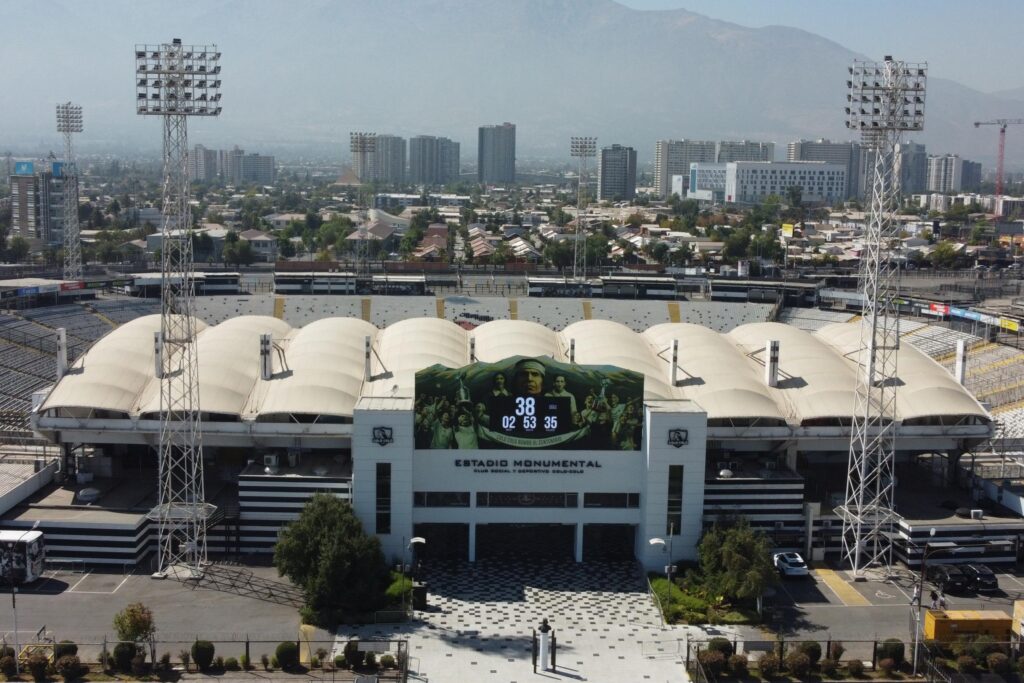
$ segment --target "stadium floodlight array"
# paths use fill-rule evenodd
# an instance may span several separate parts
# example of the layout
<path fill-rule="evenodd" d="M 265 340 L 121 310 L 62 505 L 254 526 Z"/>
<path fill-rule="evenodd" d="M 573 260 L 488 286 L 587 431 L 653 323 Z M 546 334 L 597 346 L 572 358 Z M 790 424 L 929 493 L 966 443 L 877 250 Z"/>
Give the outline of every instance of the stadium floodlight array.
<path fill-rule="evenodd" d="M 588 159 L 595 157 L 597 148 L 597 137 L 570 136 L 570 155 L 578 160 L 578 186 L 576 228 L 574 235 L 573 278 L 575 282 L 581 275 L 585 280 L 586 272 L 586 255 L 585 242 L 586 234 L 581 229 L 584 198 L 585 181 Z M 579 240 L 582 233 L 583 241 Z"/>
<path fill-rule="evenodd" d="M 56 105 L 56 117 L 57 131 L 63 135 L 64 147 L 64 163 L 62 167 L 63 187 L 63 280 L 80 281 L 82 277 L 81 246 L 78 211 L 78 175 L 73 153 L 73 134 L 83 132 L 82 106 L 67 102 Z"/>
<path fill-rule="evenodd" d="M 194 578 L 201 576 L 207 563 L 206 525 L 215 508 L 205 501 L 199 395 L 198 360 L 194 306 L 194 269 L 191 230 L 187 122 L 189 116 L 218 116 L 221 112 L 220 53 L 215 45 L 183 45 L 179 38 L 169 43 L 135 46 L 137 114 L 163 118 L 163 176 L 161 246 L 161 328 L 155 339 L 156 371 L 160 381 L 159 493 L 157 506 L 150 511 L 149 518 L 157 522 L 159 532 L 158 567 L 154 577 Z"/>
<path fill-rule="evenodd" d="M 896 520 L 894 509 L 896 441 L 898 437 L 896 414 L 899 337 L 899 261 L 889 250 L 898 236 L 900 225 L 894 219 L 900 193 L 896 156 L 902 133 L 923 130 L 927 64 L 897 61 L 888 56 L 881 62 L 855 61 L 849 69 L 846 115 L 848 128 L 860 131 L 864 145 L 873 155 L 870 209 L 859 273 L 859 290 L 864 300 L 857 360 L 859 368 L 851 426 L 846 497 L 839 511 L 843 521 L 843 557 L 857 578 L 873 567 L 887 573 L 892 561 L 892 534 Z"/>
<path fill-rule="evenodd" d="M 135 53 L 136 69 L 136 98 L 137 114 L 145 115 L 185 114 L 191 116 L 218 116 L 221 112 L 221 67 L 219 63 L 221 54 L 215 45 L 198 45 L 184 46 L 176 39 L 171 44 L 151 45 L 136 45 Z"/>

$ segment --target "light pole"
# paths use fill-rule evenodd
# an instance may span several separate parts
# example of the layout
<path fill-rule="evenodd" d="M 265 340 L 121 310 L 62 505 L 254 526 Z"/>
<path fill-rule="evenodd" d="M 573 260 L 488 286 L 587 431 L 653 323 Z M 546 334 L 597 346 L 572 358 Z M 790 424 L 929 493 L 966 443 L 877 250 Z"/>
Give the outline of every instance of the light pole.
<path fill-rule="evenodd" d="M 658 537 L 649 538 L 649 544 L 652 546 L 661 546 L 663 550 L 668 552 L 668 563 L 665 567 L 666 577 L 669 583 L 668 592 L 669 598 L 671 598 L 671 578 L 675 568 L 673 561 L 672 545 L 674 534 L 674 522 L 670 524 L 668 540 Z"/>
<path fill-rule="evenodd" d="M 412 537 L 406 545 L 403 538 L 402 583 L 402 607 L 403 615 L 407 614 L 406 605 L 406 592 L 405 579 L 408 555 L 408 551 L 418 544 L 425 544 L 426 540 L 422 537 Z"/>

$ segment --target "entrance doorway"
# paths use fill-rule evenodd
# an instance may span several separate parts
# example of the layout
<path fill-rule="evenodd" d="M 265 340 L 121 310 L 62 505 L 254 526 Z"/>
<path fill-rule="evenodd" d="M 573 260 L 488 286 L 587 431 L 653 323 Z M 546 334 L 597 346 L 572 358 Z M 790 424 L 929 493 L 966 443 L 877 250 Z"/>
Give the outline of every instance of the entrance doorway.
<path fill-rule="evenodd" d="M 510 559 L 544 559 L 573 560 L 575 556 L 575 526 L 559 524 L 483 524 L 477 526 L 477 559 L 497 558 Z"/>
<path fill-rule="evenodd" d="M 469 542 L 469 525 L 458 523 L 420 523 L 413 526 L 414 535 L 421 537 L 426 541 L 422 544 L 415 544 L 416 559 L 421 560 L 432 559 L 455 560 L 468 560 Z"/>
<path fill-rule="evenodd" d="M 583 555 L 584 561 L 597 560 L 631 560 L 635 558 L 635 526 L 630 524 L 585 524 L 583 530 Z"/>

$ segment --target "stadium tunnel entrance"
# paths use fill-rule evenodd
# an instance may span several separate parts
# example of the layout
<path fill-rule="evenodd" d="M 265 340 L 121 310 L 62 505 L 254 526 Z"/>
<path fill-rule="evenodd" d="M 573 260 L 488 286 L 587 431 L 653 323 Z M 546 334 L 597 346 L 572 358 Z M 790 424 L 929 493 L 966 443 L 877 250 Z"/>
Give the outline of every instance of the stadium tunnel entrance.
<path fill-rule="evenodd" d="M 631 524 L 584 524 L 583 529 L 583 561 L 608 561 L 631 560 L 635 559 L 635 546 L 636 526 Z"/>
<path fill-rule="evenodd" d="M 476 556 L 478 560 L 495 558 L 524 560 L 547 559 L 572 561 L 575 556 L 575 525 L 536 523 L 506 524 L 479 524 L 476 528 L 477 543 L 476 548 Z"/>
<path fill-rule="evenodd" d="M 418 523 L 413 526 L 414 535 L 429 540 L 425 543 L 415 545 L 415 551 L 416 559 L 460 560 L 465 561 L 469 559 L 469 523 Z"/>

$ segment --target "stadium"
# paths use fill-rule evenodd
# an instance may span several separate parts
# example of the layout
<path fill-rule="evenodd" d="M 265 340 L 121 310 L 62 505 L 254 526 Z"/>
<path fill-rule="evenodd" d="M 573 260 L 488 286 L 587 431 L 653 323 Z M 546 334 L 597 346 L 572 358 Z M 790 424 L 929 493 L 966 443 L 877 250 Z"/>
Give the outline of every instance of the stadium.
<path fill-rule="evenodd" d="M 250 555 L 271 552 L 279 530 L 319 490 L 347 499 L 390 556 L 401 557 L 411 536 L 426 538 L 419 555 L 474 560 L 501 555 L 576 559 L 635 558 L 649 568 L 662 568 L 665 555 L 647 539 L 671 537 L 673 559 L 693 559 L 702 530 L 720 518 L 743 516 L 772 536 L 774 544 L 823 560 L 839 552 L 842 523 L 834 508 L 843 501 L 860 329 L 854 312 L 706 301 L 632 301 L 479 297 L 200 296 L 199 370 L 207 499 L 218 507 L 208 530 L 213 554 Z M 34 435 L 61 449 L 55 462 L 6 458 L 0 529 L 42 528 L 51 560 L 150 567 L 156 533 L 147 515 L 156 502 L 159 395 L 153 336 L 160 324 L 156 301 L 103 298 L 0 315 L 5 415 L 28 415 Z M 1022 531 L 1017 464 L 995 463 L 990 452 L 998 425 L 1020 422 L 1020 350 L 937 325 L 907 320 L 902 323 L 899 368 L 896 554 L 914 566 L 925 538 L 975 542 L 967 555 L 993 563 L 1014 561 Z M 968 349 L 968 369 L 958 381 L 952 369 L 958 341 Z"/>

